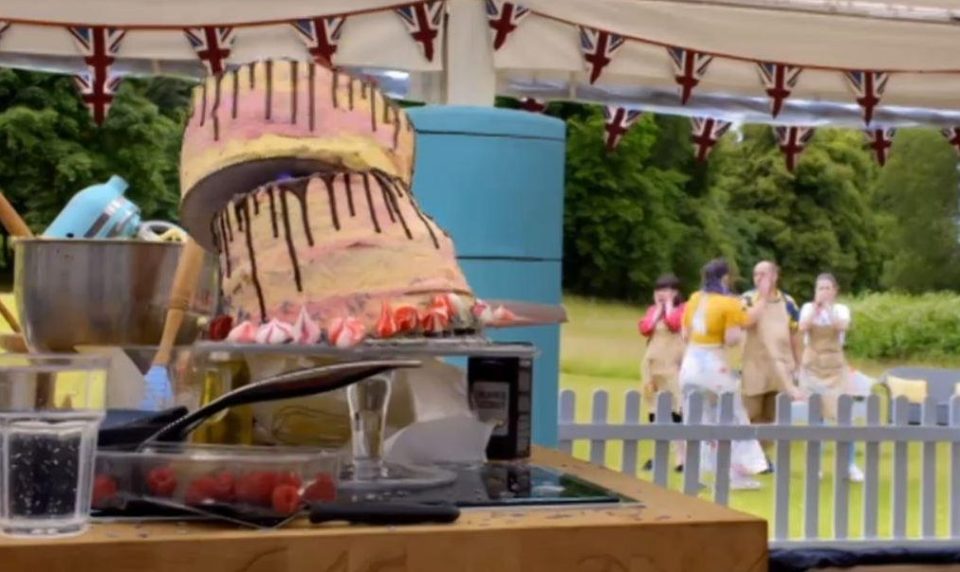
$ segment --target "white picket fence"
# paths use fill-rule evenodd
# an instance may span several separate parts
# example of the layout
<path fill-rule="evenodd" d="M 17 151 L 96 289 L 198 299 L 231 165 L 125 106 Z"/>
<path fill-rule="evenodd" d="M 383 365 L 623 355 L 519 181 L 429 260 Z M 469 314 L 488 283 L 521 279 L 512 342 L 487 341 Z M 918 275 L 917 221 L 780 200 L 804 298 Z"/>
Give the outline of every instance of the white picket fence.
<path fill-rule="evenodd" d="M 566 389 L 560 396 L 559 427 L 560 449 L 572 453 L 574 441 L 589 440 L 589 461 L 603 465 L 608 441 L 623 442 L 621 472 L 637 475 L 639 443 L 653 443 L 653 482 L 666 487 L 671 469 L 670 443 L 678 441 L 686 444 L 681 488 L 685 494 L 697 495 L 702 488 L 699 469 L 701 448 L 706 442 L 716 441 L 716 473 L 712 494 L 713 501 L 727 506 L 730 497 L 729 476 L 731 441 L 753 439 L 775 443 L 774 506 L 771 530 L 771 548 L 805 547 L 924 546 L 956 545 L 960 539 L 960 396 L 952 397 L 948 426 L 936 425 L 936 404 L 932 399 L 923 404 L 921 425 L 907 425 L 909 403 L 903 396 L 894 400 L 891 420 L 881 420 L 881 397 L 872 394 L 865 399 L 865 417 L 854 422 L 852 397 L 844 396 L 839 400 L 837 425 L 822 422 L 820 396 L 813 395 L 806 405 L 807 420 L 795 420 L 793 403 L 787 395 L 778 396 L 776 422 L 768 425 L 732 425 L 735 394 L 720 396 L 719 424 L 703 424 L 703 395 L 693 393 L 684 407 L 684 424 L 671 423 L 671 395 L 658 395 L 656 423 L 640 423 L 641 393 L 627 391 L 623 423 L 609 422 L 609 394 L 601 390 L 593 393 L 591 423 L 575 423 L 576 394 Z M 831 534 L 820 534 L 821 450 L 823 443 L 836 442 L 832 501 L 833 514 Z M 882 443 L 893 444 L 890 490 L 890 535 L 879 535 L 880 464 Z M 802 511 L 794 515 L 791 505 L 791 443 L 806 442 Z M 908 444 L 922 443 L 919 502 L 908 507 Z M 950 443 L 947 498 L 937 498 L 937 443 Z M 862 487 L 863 536 L 854 537 L 849 533 L 850 495 L 853 486 Z M 863 442 L 865 482 L 852 484 L 848 479 L 849 448 Z M 919 511 L 920 537 L 907 537 L 908 511 Z M 949 529 L 946 535 L 937 535 L 936 520 L 938 511 L 948 511 Z M 791 519 L 803 518 L 802 537 L 791 537 L 789 532 Z"/>

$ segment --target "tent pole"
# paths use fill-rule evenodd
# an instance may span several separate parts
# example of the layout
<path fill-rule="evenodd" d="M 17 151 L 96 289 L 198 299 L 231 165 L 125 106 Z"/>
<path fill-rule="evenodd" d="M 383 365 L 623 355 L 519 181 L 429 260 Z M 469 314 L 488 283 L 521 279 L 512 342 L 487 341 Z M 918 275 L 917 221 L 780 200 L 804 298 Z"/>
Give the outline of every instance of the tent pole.
<path fill-rule="evenodd" d="M 493 106 L 495 102 L 496 88 L 496 74 L 494 68 L 487 25 L 477 26 L 478 22 L 486 23 L 487 19 L 483 2 L 479 0 L 448 0 L 448 16 L 444 38 L 445 45 L 444 86 L 444 103 L 451 105 Z"/>

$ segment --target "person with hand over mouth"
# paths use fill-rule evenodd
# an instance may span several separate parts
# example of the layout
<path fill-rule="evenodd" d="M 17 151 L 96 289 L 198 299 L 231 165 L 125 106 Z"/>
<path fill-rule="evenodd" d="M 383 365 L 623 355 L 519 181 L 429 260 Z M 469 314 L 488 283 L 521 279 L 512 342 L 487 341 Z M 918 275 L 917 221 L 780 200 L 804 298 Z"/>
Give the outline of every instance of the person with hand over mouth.
<path fill-rule="evenodd" d="M 680 292 L 680 283 L 676 276 L 668 274 L 660 277 L 654 285 L 654 303 L 648 308 L 644 317 L 639 324 L 640 333 L 648 341 L 641 368 L 644 401 L 650 422 L 655 421 L 656 395 L 661 392 L 669 392 L 673 400 L 672 420 L 680 423 L 681 398 L 678 377 L 685 345 L 681 335 L 684 307 L 683 297 Z M 679 447 L 674 447 L 677 469 L 682 468 L 681 452 Z M 644 466 L 644 470 L 652 470 L 652 461 L 648 460 Z"/>
<path fill-rule="evenodd" d="M 839 396 L 848 390 L 848 368 L 844 353 L 845 336 L 851 322 L 851 315 L 848 307 L 835 301 L 839 291 L 838 282 L 832 274 L 824 273 L 817 277 L 814 301 L 805 304 L 800 312 L 799 329 L 804 338 L 804 349 L 801 360 L 799 379 L 801 389 L 810 394 L 816 393 L 823 397 L 823 419 L 837 422 L 837 403 Z M 865 475 L 854 462 L 854 449 L 851 445 L 849 463 L 849 480 L 862 483 Z"/>
<path fill-rule="evenodd" d="M 755 289 L 749 291 L 741 297 L 747 315 L 742 360 L 742 390 L 744 405 L 751 423 L 765 424 L 775 422 L 777 394 L 783 392 L 796 399 L 802 398 L 803 394 L 794 383 L 796 369 L 799 362 L 799 343 L 796 335 L 799 317 L 799 309 L 793 298 L 778 289 L 779 269 L 772 261 L 762 261 L 754 267 L 753 278 Z"/>

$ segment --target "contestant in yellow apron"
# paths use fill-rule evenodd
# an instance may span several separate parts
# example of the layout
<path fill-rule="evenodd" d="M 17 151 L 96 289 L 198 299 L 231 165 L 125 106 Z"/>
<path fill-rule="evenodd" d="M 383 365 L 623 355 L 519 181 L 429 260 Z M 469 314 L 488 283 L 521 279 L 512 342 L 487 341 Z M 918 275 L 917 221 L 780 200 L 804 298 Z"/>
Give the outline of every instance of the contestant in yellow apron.
<path fill-rule="evenodd" d="M 755 266 L 753 274 L 755 289 L 743 294 L 743 302 L 747 315 L 742 361 L 742 388 L 744 405 L 751 423 L 774 423 L 776 396 L 782 392 L 799 399 L 800 393 L 793 382 L 799 361 L 799 341 L 796 336 L 799 309 L 793 298 L 778 289 L 779 268 L 772 261 L 762 261 Z"/>
<path fill-rule="evenodd" d="M 662 392 L 670 392 L 673 400 L 673 410 L 672 417 L 674 422 L 681 422 L 680 411 L 682 397 L 680 393 L 678 377 L 685 346 L 681 333 L 684 309 L 683 299 L 680 292 L 680 282 L 674 275 L 669 274 L 660 277 L 654 285 L 654 304 L 648 308 L 644 317 L 639 323 L 640 334 L 648 340 L 641 368 L 644 401 L 650 422 L 655 421 L 656 395 Z M 678 469 L 682 468 L 682 453 L 680 447 L 673 447 L 677 458 L 676 464 Z M 648 460 L 644 466 L 645 470 L 652 470 L 652 461 Z"/>
<path fill-rule="evenodd" d="M 835 302 L 840 287 L 832 274 L 821 274 L 816 281 L 814 302 L 804 304 L 800 312 L 799 329 L 804 339 L 804 346 L 799 377 L 800 387 L 807 394 L 817 393 L 822 396 L 824 418 L 835 422 L 837 417 L 837 402 L 840 395 L 848 391 L 848 378 L 849 370 L 844 353 L 845 336 L 851 322 L 850 310 L 844 305 Z M 849 479 L 861 483 L 864 479 L 864 473 L 854 464 L 854 447 L 850 448 Z"/>
<path fill-rule="evenodd" d="M 725 261 L 718 259 L 707 264 L 703 271 L 703 288 L 691 296 L 684 314 L 684 334 L 688 342 L 679 376 L 681 388 L 685 395 L 694 392 L 703 392 L 707 398 L 704 410 L 706 422 L 716 423 L 718 414 L 718 395 L 724 392 L 740 392 L 739 384 L 731 369 L 727 355 L 727 348 L 739 342 L 746 315 L 740 301 L 729 293 L 729 268 Z M 759 489 L 760 484 L 749 477 L 767 470 L 768 464 L 759 443 L 755 440 L 733 442 L 731 448 L 731 489 Z M 715 466 L 716 443 L 708 443 L 703 450 L 702 469 L 712 473 Z M 736 422 L 744 424 L 750 423 L 738 397 L 734 410 Z"/>

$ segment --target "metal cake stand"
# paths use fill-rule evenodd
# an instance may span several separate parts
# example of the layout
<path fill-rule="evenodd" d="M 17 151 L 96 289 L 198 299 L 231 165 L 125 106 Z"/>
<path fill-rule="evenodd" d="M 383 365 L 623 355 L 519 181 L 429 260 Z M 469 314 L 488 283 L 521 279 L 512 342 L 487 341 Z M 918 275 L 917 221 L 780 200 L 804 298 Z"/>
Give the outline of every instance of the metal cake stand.
<path fill-rule="evenodd" d="M 340 487 L 349 493 L 375 493 L 387 491 L 418 490 L 451 484 L 456 478 L 456 473 L 440 467 L 406 465 L 388 462 L 383 459 L 383 448 L 387 409 L 394 375 L 393 371 L 362 380 L 347 387 L 347 392 L 351 429 L 352 460 L 342 471 Z M 213 355 L 226 359 L 265 356 L 300 358 L 327 358 L 343 361 L 374 360 L 396 358 L 459 357 L 513 357 L 534 358 L 538 350 L 530 343 L 496 343 L 482 336 L 385 340 L 370 340 L 350 348 L 338 348 L 323 344 L 297 345 L 234 344 L 221 342 L 199 342 L 192 348 L 196 356 Z"/>

